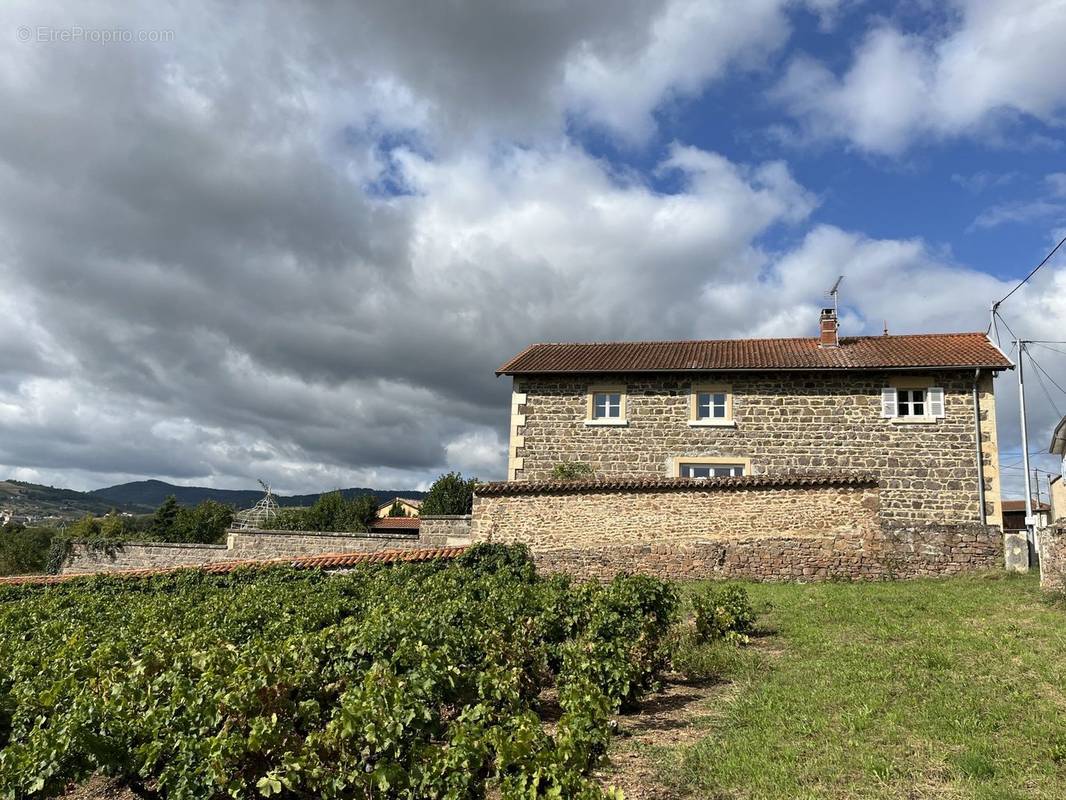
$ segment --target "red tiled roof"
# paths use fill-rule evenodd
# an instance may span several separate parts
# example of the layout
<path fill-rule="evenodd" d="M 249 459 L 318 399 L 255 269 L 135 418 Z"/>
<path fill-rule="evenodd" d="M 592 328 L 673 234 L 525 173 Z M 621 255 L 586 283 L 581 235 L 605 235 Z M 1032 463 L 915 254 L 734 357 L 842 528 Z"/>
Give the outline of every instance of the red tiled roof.
<path fill-rule="evenodd" d="M 121 570 L 102 573 L 68 573 L 57 575 L 35 575 L 4 577 L 0 579 L 0 585 L 52 584 L 99 575 L 110 577 L 141 578 L 167 574 L 182 570 L 194 569 L 210 574 L 226 574 L 241 568 L 265 568 L 282 566 L 300 569 L 339 569 L 368 564 L 385 564 L 403 562 L 420 562 L 441 559 L 454 559 L 467 548 L 459 547 L 419 548 L 380 551 L 375 553 L 332 553 L 260 560 L 242 560 L 222 561 L 203 565 L 152 569 L 139 569 Z"/>
<path fill-rule="evenodd" d="M 876 476 L 866 473 L 824 472 L 775 475 L 751 475 L 732 477 L 699 478 L 635 477 L 572 481 L 506 481 L 479 483 L 475 488 L 475 494 L 480 496 L 519 495 L 546 493 L 583 493 L 603 491 L 703 490 L 762 488 L 782 488 L 812 486 L 877 486 Z"/>
<path fill-rule="evenodd" d="M 941 367 L 1009 369 L 1014 365 L 983 333 L 968 333 L 841 337 L 839 347 L 820 347 L 817 338 L 719 340 L 662 342 L 566 343 L 534 344 L 499 368 L 496 374 L 588 373 L 741 370 L 849 370 L 914 368 L 925 369 Z"/>
<path fill-rule="evenodd" d="M 1004 500 L 1002 503 L 1002 510 L 1005 512 L 1025 512 L 1025 500 Z M 1049 503 L 1039 502 L 1033 499 L 1033 507 L 1034 511 L 1050 511 Z"/>
<path fill-rule="evenodd" d="M 371 526 L 371 530 L 384 529 L 395 529 L 418 530 L 420 527 L 420 517 L 382 517 L 374 520 Z"/>

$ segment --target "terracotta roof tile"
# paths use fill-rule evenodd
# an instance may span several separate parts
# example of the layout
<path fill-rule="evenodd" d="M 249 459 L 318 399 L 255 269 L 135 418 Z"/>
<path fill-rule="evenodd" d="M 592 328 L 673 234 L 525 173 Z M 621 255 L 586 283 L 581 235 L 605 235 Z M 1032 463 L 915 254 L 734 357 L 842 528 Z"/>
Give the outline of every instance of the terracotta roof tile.
<path fill-rule="evenodd" d="M 420 518 L 416 517 L 383 517 L 375 520 L 371 525 L 371 530 L 384 529 L 395 529 L 418 530 L 420 527 Z"/>
<path fill-rule="evenodd" d="M 140 578 L 166 574 L 184 570 L 194 569 L 210 574 L 227 574 L 241 568 L 265 568 L 282 566 L 300 569 L 333 569 L 353 567 L 365 564 L 380 564 L 429 561 L 439 559 L 454 559 L 467 548 L 460 547 L 414 548 L 382 551 L 374 553 L 332 553 L 260 560 L 237 560 L 216 562 L 203 565 L 153 569 L 141 569 L 121 570 L 103 573 L 69 573 L 58 575 L 39 575 L 17 576 L 0 578 L 0 585 L 47 585 L 100 575 L 125 578 Z"/>
<path fill-rule="evenodd" d="M 1009 369 L 1013 363 L 982 333 L 965 333 L 843 337 L 839 347 L 823 348 L 815 338 L 711 340 L 703 341 L 574 343 L 553 343 L 532 345 L 499 368 L 496 374 L 519 375 L 527 374 L 766 370 L 854 370 L 943 367 Z"/>
<path fill-rule="evenodd" d="M 719 490 L 738 490 L 752 488 L 784 488 L 808 486 L 877 486 L 877 478 L 871 474 L 858 472 L 820 472 L 771 475 L 752 475 L 732 477 L 700 478 L 628 477 L 577 481 L 507 481 L 478 483 L 474 494 L 482 496 L 520 495 L 547 493 L 586 493 L 604 491 Z"/>

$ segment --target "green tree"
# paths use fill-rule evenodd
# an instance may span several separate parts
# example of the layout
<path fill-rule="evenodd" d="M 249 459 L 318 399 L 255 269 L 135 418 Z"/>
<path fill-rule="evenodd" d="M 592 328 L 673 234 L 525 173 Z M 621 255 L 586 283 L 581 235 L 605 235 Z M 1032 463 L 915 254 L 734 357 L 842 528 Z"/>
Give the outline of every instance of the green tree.
<path fill-rule="evenodd" d="M 156 511 L 149 531 L 154 538 L 161 541 L 169 541 L 175 534 L 175 526 L 181 509 L 174 495 L 169 495 Z"/>
<path fill-rule="evenodd" d="M 387 516 L 391 518 L 396 517 L 407 517 L 407 511 L 397 498 L 393 503 L 388 512 Z"/>
<path fill-rule="evenodd" d="M 369 530 L 377 516 L 378 502 L 376 496 L 371 494 L 365 494 L 353 498 L 350 502 L 350 518 L 358 527 L 352 530 Z"/>
<path fill-rule="evenodd" d="M 0 575 L 12 575 L 44 572 L 48 565 L 50 546 L 57 533 L 55 529 L 46 527 L 27 527 L 20 525 L 6 525 L 0 531 Z"/>
<path fill-rule="evenodd" d="M 195 543 L 217 543 L 221 541 L 232 524 L 234 509 L 230 506 L 211 499 L 206 499 L 193 508 L 180 508 L 172 530 L 172 541 Z"/>
<path fill-rule="evenodd" d="M 440 476 L 433 484 L 423 501 L 421 508 L 421 514 L 425 516 L 434 515 L 462 515 L 471 514 L 474 488 L 477 482 L 476 478 L 465 480 L 459 472 L 450 472 Z"/>

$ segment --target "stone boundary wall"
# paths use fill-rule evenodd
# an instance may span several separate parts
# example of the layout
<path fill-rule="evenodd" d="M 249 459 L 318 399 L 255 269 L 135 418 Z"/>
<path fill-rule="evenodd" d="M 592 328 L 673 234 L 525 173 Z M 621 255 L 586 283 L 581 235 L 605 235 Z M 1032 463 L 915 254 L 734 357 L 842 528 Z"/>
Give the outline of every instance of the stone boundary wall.
<path fill-rule="evenodd" d="M 419 541 L 425 546 L 435 547 L 458 546 L 468 544 L 471 540 L 472 515 L 434 515 L 420 517 Z"/>
<path fill-rule="evenodd" d="M 539 483 L 492 484 L 475 491 L 472 540 L 529 544 L 539 567 L 548 572 L 565 572 L 584 579 L 606 579 L 620 571 L 645 572 L 669 579 L 718 578 L 751 578 L 761 580 L 885 579 L 951 575 L 970 570 L 1003 568 L 1004 544 L 1000 529 L 978 523 L 893 525 L 880 519 L 878 485 L 863 476 L 829 475 L 822 479 L 811 476 L 729 478 L 700 481 L 678 480 L 583 482 L 579 484 Z"/>
<path fill-rule="evenodd" d="M 131 569 L 157 569 L 184 566 L 197 566 L 221 561 L 263 559 L 331 553 L 371 553 L 389 550 L 422 547 L 418 535 L 369 533 L 352 534 L 261 530 L 231 530 L 226 544 L 211 545 L 176 543 L 123 543 L 107 550 L 93 549 L 82 543 L 75 543 L 62 570 L 62 574 L 75 573 L 108 572 Z"/>
<path fill-rule="evenodd" d="M 164 568 L 198 565 L 231 559 L 230 552 L 226 545 L 209 545 L 174 543 L 123 543 L 107 550 L 94 548 L 90 549 L 85 543 L 73 543 L 71 551 L 61 571 L 61 574 L 107 572 L 130 569 Z"/>
<path fill-rule="evenodd" d="M 1055 524 L 1040 530 L 1038 536 L 1040 567 L 1040 585 L 1043 590 L 1058 592 L 1066 591 L 1066 522 Z"/>
<path fill-rule="evenodd" d="M 766 581 L 874 580 L 948 576 L 968 571 L 1002 568 L 1003 552 L 1002 533 L 995 527 L 971 523 L 955 526 L 932 525 L 910 528 L 880 530 L 858 534 L 853 533 L 799 537 L 764 535 L 689 542 L 559 549 L 534 552 L 538 569 L 547 573 L 562 572 L 580 579 L 608 580 L 620 571 L 641 572 L 669 579 L 718 579 L 739 578 Z"/>
<path fill-rule="evenodd" d="M 488 484 L 475 489 L 472 529 L 472 541 L 525 542 L 536 551 L 588 547 L 677 543 L 729 537 L 789 535 L 803 537 L 846 531 L 856 534 L 878 528 L 879 490 L 875 482 L 861 475 L 831 475 L 823 478 L 797 475 L 776 477 L 753 476 L 704 480 L 678 479 Z"/>

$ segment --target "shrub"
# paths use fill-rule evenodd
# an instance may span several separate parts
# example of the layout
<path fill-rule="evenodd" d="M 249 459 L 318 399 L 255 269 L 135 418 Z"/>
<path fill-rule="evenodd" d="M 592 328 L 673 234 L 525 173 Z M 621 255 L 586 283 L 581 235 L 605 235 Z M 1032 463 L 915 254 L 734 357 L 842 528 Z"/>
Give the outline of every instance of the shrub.
<path fill-rule="evenodd" d="M 435 515 L 465 515 L 471 513 L 474 488 L 477 482 L 476 478 L 465 480 L 459 472 L 450 472 L 439 477 L 432 485 L 422 503 L 420 512 L 422 516 Z"/>
<path fill-rule="evenodd" d="M 695 614 L 695 629 L 699 642 L 709 642 L 724 640 L 736 643 L 746 643 L 756 621 L 756 616 L 745 589 L 737 585 L 727 584 L 719 587 L 711 586 L 693 596 L 693 603 Z"/>
<path fill-rule="evenodd" d="M 565 461 L 554 465 L 552 472 L 552 476 L 553 480 L 568 481 L 584 480 L 593 477 L 594 472 L 591 466 L 583 462 Z"/>
<path fill-rule="evenodd" d="M 474 544 L 461 554 L 456 561 L 475 574 L 506 572 L 519 577 L 529 578 L 534 574 L 534 561 L 529 549 L 525 544 L 505 545 L 485 542 Z"/>

